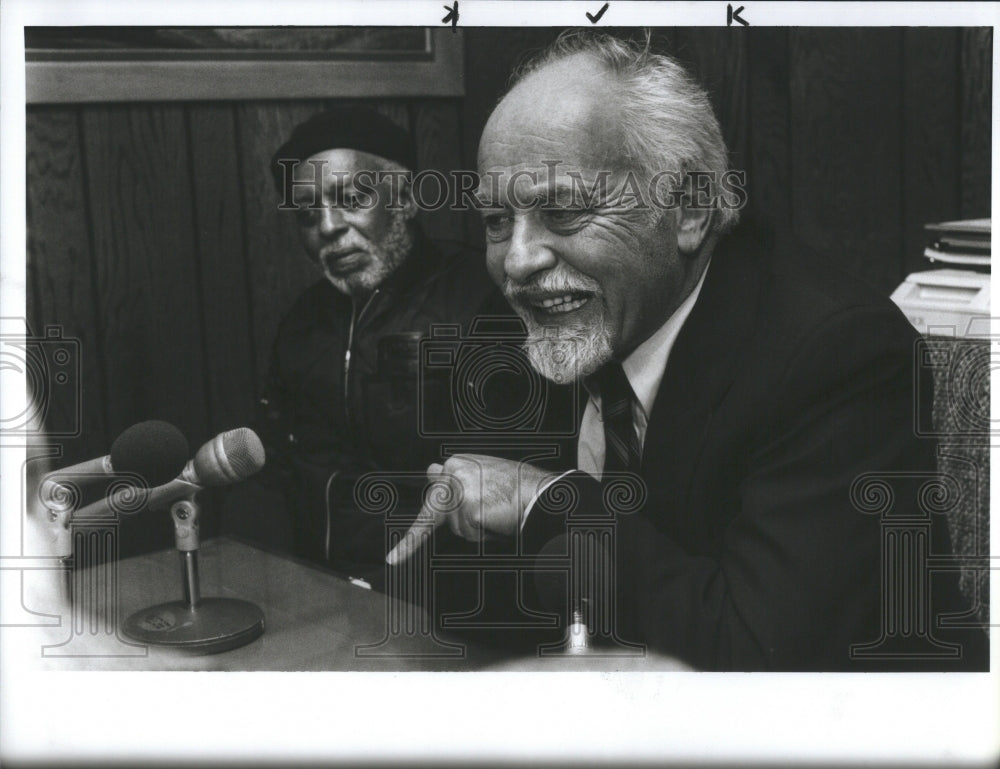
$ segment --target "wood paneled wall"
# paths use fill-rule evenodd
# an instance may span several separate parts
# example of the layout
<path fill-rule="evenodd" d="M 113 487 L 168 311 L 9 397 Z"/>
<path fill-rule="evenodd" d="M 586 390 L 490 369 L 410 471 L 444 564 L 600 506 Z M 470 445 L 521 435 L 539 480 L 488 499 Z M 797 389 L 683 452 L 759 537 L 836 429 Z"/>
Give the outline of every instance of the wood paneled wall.
<path fill-rule="evenodd" d="M 278 211 L 267 159 L 296 123 L 334 102 L 324 100 L 30 106 L 27 119 L 29 322 L 34 333 L 53 324 L 80 341 L 83 396 L 81 437 L 65 442 L 63 464 L 103 454 L 117 433 L 138 420 L 161 417 L 179 426 L 194 447 L 224 429 L 246 424 L 265 372 L 271 341 L 280 317 L 315 274 L 300 252 L 292 219 Z M 925 221 L 990 215 L 992 31 L 988 29 L 782 29 L 754 28 L 659 29 L 653 43 L 690 65 L 710 91 L 736 166 L 747 171 L 751 196 L 745 216 L 766 222 L 780 239 L 796 239 L 813 247 L 808 258 L 831 259 L 888 294 L 908 272 L 922 268 L 922 225 Z M 556 36 L 551 29 L 466 30 L 466 97 L 378 101 L 374 105 L 413 133 L 423 168 L 474 168 L 477 139 L 514 63 Z M 171 544 L 169 521 L 138 517 L 123 522 L 120 548 L 125 555 Z M 434 237 L 482 242 L 476 216 L 443 210 L 427 216 L 426 227 Z"/>
<path fill-rule="evenodd" d="M 263 378 L 276 325 L 297 295 L 318 276 L 301 253 L 291 215 L 277 211 L 277 195 L 269 170 L 269 158 L 298 122 L 335 102 L 279 102 L 41 106 L 29 108 L 27 117 L 29 324 L 33 331 L 55 325 L 80 342 L 83 395 L 81 437 L 64 442 L 63 465 L 105 453 L 116 435 L 136 421 L 157 417 L 177 425 L 195 448 L 216 433 L 248 423 Z M 412 131 L 419 141 L 420 161 L 446 170 L 459 167 L 459 104 L 453 100 L 378 102 L 375 107 Z M 135 515 L 122 521 L 121 552 L 128 554 L 170 544 L 170 521 Z M 445 210 L 426 217 L 425 226 L 436 237 L 465 239 L 461 215 Z M 56 401 L 51 408 L 66 410 L 70 404 Z"/>

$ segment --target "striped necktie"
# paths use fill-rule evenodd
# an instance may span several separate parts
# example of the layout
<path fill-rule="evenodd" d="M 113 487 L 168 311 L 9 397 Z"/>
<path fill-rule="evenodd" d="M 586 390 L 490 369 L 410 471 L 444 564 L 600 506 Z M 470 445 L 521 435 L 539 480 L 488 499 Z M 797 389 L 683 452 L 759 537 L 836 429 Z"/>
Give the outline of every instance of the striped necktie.
<path fill-rule="evenodd" d="M 599 389 L 601 400 L 601 417 L 604 425 L 605 445 L 604 473 L 615 472 L 628 472 L 639 473 L 641 454 L 638 438 L 633 422 L 633 408 L 634 394 L 622 367 L 619 362 L 610 362 L 597 371 L 594 378 Z"/>

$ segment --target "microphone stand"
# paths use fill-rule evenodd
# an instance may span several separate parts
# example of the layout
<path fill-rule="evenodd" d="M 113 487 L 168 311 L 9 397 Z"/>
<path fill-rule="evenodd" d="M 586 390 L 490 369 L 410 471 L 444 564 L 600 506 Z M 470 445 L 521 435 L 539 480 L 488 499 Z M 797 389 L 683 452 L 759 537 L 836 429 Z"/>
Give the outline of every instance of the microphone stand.
<path fill-rule="evenodd" d="M 197 542 L 200 510 L 193 499 L 176 501 L 171 507 L 171 514 L 175 527 L 175 538 L 180 558 L 185 603 L 190 611 L 195 611 L 201 602 Z M 194 538 L 194 550 L 190 547 Z"/>
<path fill-rule="evenodd" d="M 200 506 L 195 497 L 196 487 L 189 496 L 174 502 L 170 510 L 175 529 L 175 542 L 180 558 L 184 600 L 163 603 L 136 612 L 126 619 L 123 628 L 126 635 L 141 642 L 201 654 L 219 653 L 248 644 L 260 636 L 264 629 L 264 615 L 260 608 L 252 603 L 238 599 L 215 597 L 201 598 L 198 563 Z"/>

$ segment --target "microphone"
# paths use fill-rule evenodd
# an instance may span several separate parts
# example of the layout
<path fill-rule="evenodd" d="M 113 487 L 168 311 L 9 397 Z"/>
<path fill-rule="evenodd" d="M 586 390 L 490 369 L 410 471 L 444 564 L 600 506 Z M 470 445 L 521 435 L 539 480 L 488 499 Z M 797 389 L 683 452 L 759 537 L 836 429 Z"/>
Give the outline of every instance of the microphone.
<path fill-rule="evenodd" d="M 645 655 L 645 646 L 620 638 L 617 627 L 614 525 L 590 525 L 571 528 L 568 533 L 558 535 L 547 542 L 536 557 L 534 576 L 535 590 L 544 608 L 568 618 L 567 633 L 562 641 L 540 647 L 541 656 L 585 655 L 595 657 L 628 657 Z"/>
<path fill-rule="evenodd" d="M 194 494 L 206 487 L 218 487 L 242 481 L 259 471 L 265 464 L 265 451 L 261 441 L 254 431 L 244 427 L 222 433 L 204 444 L 187 464 L 178 477 L 169 483 L 152 490 L 147 507 L 154 509 L 172 502 L 171 512 L 175 525 L 175 542 L 177 549 L 183 553 L 196 551 L 199 546 L 198 509 L 193 500 Z M 187 505 L 176 502 L 187 498 Z"/>
<path fill-rule="evenodd" d="M 602 612 L 611 602 L 611 558 L 609 550 L 601 538 L 578 532 L 572 538 L 566 534 L 560 534 L 548 541 L 537 555 L 534 576 L 535 589 L 541 603 L 546 610 L 558 613 L 568 619 L 568 629 L 560 651 L 567 654 L 587 654 L 591 647 L 591 637 L 597 634 Z M 556 563 L 566 564 L 568 558 L 569 564 L 568 572 L 564 567 L 559 571 L 552 571 L 549 564 Z M 561 578 L 565 573 L 567 580 Z"/>
<path fill-rule="evenodd" d="M 149 509 L 159 508 L 186 496 L 192 496 L 203 488 L 221 486 L 238 482 L 250 477 L 264 467 L 265 457 L 264 447 L 255 432 L 248 428 L 238 428 L 220 434 L 203 445 L 191 460 L 185 464 L 181 463 L 168 479 L 161 480 L 159 485 L 149 491 L 144 508 Z M 78 511 L 78 515 L 97 514 L 107 508 L 109 500 L 100 500 Z"/>
<path fill-rule="evenodd" d="M 198 654 L 218 653 L 250 643 L 264 632 L 264 615 L 259 607 L 249 602 L 227 597 L 202 598 L 199 585 L 198 562 L 200 508 L 195 498 L 196 491 L 208 486 L 220 486 L 244 480 L 261 469 L 265 461 L 265 452 L 258 435 L 248 428 L 241 428 L 220 434 L 202 446 L 174 480 L 151 491 L 148 505 L 152 508 L 172 501 L 170 509 L 175 529 L 175 543 L 179 553 L 185 600 L 159 604 L 136 612 L 126 619 L 122 627 L 124 634 L 137 641 Z"/>
<path fill-rule="evenodd" d="M 56 479 L 78 473 L 99 475 L 115 473 L 130 473 L 141 477 L 148 486 L 159 486 L 178 474 L 183 468 L 189 452 L 188 442 L 178 428 L 164 421 L 149 420 L 132 426 L 121 433 L 113 443 L 109 455 L 45 474 L 39 488 L 39 496 L 47 510 L 53 538 L 53 549 L 56 556 L 68 560 L 72 555 L 73 549 L 70 524 L 74 517 L 85 518 L 89 515 L 102 515 L 107 503 L 104 499 L 78 510 L 73 510 L 77 496 L 76 490 Z M 117 491 L 127 497 L 134 495 L 136 487 L 131 485 Z"/>
<path fill-rule="evenodd" d="M 101 457 L 48 473 L 42 478 L 39 493 L 42 503 L 48 508 L 61 506 L 62 501 L 72 496 L 72 492 L 56 479 L 61 476 L 76 475 L 107 475 L 113 473 L 133 473 L 143 478 L 149 487 L 159 486 L 167 482 L 181 471 L 189 454 L 188 442 L 178 428 L 167 422 L 156 420 L 148 420 L 131 426 L 120 434 L 113 443 L 109 454 Z"/>
<path fill-rule="evenodd" d="M 244 427 L 221 433 L 200 448 L 193 459 L 187 463 L 180 476 L 188 482 L 202 486 L 220 486 L 242 481 L 259 471 L 265 464 L 265 451 L 261 441 L 254 431 Z"/>

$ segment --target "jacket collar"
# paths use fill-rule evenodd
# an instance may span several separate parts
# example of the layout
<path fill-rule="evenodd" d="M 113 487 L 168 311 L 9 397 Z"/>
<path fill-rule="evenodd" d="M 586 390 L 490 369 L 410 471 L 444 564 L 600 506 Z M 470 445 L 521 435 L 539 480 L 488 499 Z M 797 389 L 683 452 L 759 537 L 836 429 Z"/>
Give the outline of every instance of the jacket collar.
<path fill-rule="evenodd" d="M 680 333 L 668 364 L 661 391 L 665 385 L 684 388 L 689 398 L 692 391 L 702 392 L 713 405 L 721 399 L 738 370 L 736 362 L 745 347 L 741 344 L 753 328 L 758 309 L 760 282 L 760 267 L 757 255 L 750 249 L 738 249 L 732 239 L 721 242 L 712 258 L 700 296 Z"/>
<path fill-rule="evenodd" d="M 727 239 L 720 243 L 712 257 L 701 293 L 671 352 L 650 419 L 643 452 L 643 463 L 662 473 L 666 467 L 670 475 L 677 478 L 690 477 L 689 469 L 693 464 L 705 435 L 713 410 L 727 392 L 740 368 L 742 357 L 749 352 L 748 339 L 756 324 L 761 284 L 759 259 L 752 249 L 738 248 L 735 240 Z"/>

